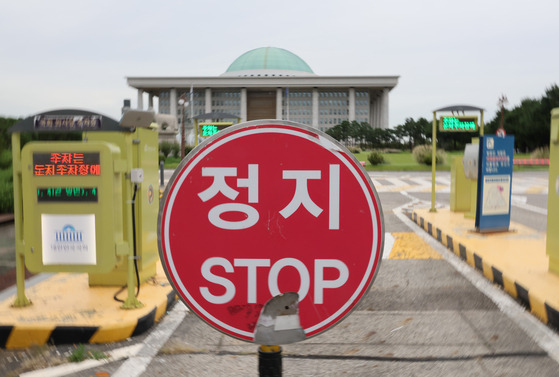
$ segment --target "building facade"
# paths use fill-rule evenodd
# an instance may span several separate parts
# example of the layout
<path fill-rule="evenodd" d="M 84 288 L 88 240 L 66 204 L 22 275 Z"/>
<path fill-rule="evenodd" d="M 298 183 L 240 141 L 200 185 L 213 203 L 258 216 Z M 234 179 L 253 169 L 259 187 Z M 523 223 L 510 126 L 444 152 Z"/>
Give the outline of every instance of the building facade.
<path fill-rule="evenodd" d="M 284 49 L 266 47 L 249 51 L 237 58 L 222 75 L 214 77 L 127 77 L 127 83 L 138 91 L 138 109 L 152 109 L 161 114 L 168 114 L 176 116 L 178 129 L 184 120 L 188 131 L 192 126 L 191 117 L 213 112 L 221 112 L 235 115 L 243 121 L 263 119 L 278 119 L 299 122 L 324 131 L 344 121 L 368 122 L 374 128 L 389 128 L 389 93 L 397 84 L 399 76 L 319 76 L 298 56 Z M 154 100 L 157 96 L 159 109 L 154 109 Z"/>

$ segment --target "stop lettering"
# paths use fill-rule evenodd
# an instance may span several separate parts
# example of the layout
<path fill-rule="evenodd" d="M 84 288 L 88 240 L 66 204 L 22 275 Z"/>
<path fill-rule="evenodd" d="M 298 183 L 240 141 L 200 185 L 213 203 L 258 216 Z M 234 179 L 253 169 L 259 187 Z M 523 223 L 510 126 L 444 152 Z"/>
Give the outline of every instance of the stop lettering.
<path fill-rule="evenodd" d="M 297 292 L 299 296 L 299 320 L 306 337 L 317 335 L 345 318 L 369 289 L 378 268 L 382 251 L 384 230 L 381 206 L 371 180 L 358 162 L 338 144 L 327 136 L 312 129 L 286 121 L 257 121 L 237 125 L 215 135 L 192 152 L 180 165 L 169 182 L 162 201 L 158 223 L 160 255 L 169 280 L 182 300 L 202 319 L 224 333 L 243 340 L 252 341 L 261 310 L 270 299 L 285 292 Z"/>

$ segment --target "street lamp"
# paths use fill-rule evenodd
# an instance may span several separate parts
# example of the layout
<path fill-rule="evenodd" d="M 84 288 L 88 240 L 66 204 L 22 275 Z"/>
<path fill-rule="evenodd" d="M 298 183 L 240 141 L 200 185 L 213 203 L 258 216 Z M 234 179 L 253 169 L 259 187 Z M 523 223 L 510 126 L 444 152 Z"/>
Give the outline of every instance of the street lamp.
<path fill-rule="evenodd" d="M 182 113 L 181 134 L 181 161 L 185 156 L 186 138 L 185 131 L 186 133 L 185 119 L 186 119 L 185 115 L 185 111 L 188 104 L 186 94 L 183 93 L 179 98 L 178 104 L 182 107 Z"/>

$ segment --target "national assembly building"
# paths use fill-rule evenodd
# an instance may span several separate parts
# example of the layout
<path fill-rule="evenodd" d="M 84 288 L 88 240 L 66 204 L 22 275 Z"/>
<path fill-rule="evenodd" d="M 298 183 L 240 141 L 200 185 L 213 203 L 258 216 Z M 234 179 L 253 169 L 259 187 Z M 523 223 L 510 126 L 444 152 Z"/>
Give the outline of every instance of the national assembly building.
<path fill-rule="evenodd" d="M 138 109 L 154 110 L 158 115 L 158 123 L 162 126 L 159 132 L 170 136 L 178 133 L 181 122 L 185 121 L 187 133 L 192 130 L 192 118 L 214 113 L 233 115 L 241 122 L 262 119 L 274 119 L 295 121 L 324 131 L 344 121 L 368 122 L 373 128 L 389 128 L 389 93 L 397 84 L 399 76 L 318 76 L 303 59 L 287 50 L 279 48 L 263 47 L 246 52 L 240 56 L 220 76 L 196 77 L 127 77 L 127 84 L 136 89 L 138 94 Z M 158 97 L 158 109 L 154 109 L 154 100 Z M 207 119 L 216 122 L 224 119 Z"/>

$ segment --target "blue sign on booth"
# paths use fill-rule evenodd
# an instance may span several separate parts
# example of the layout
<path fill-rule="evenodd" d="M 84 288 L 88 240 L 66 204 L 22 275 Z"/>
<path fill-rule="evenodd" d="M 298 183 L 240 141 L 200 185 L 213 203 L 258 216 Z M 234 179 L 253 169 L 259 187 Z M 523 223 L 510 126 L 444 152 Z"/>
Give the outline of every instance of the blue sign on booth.
<path fill-rule="evenodd" d="M 514 143 L 514 136 L 509 136 L 501 137 L 493 135 L 487 135 L 480 138 L 477 196 L 476 221 L 475 223 L 476 229 L 480 232 L 508 231 L 510 223 L 511 195 L 513 163 Z"/>

